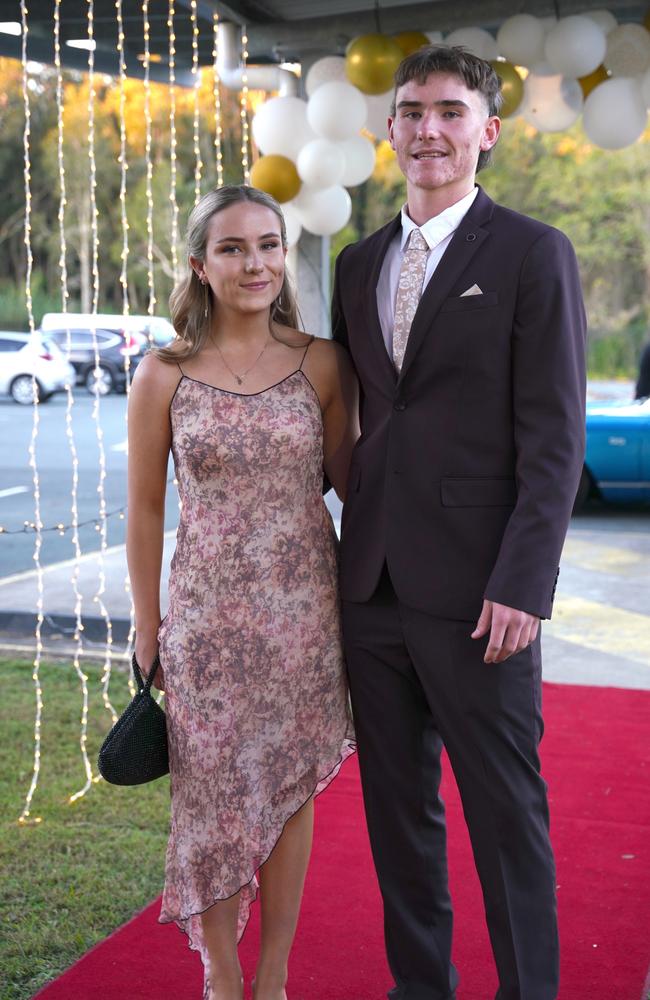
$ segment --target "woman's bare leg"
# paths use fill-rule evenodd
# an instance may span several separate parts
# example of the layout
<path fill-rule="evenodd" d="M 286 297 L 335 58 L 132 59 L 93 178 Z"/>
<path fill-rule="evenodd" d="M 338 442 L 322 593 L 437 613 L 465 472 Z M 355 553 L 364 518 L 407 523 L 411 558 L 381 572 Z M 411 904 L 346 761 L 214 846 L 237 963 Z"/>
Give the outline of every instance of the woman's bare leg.
<path fill-rule="evenodd" d="M 243 978 L 237 950 L 237 928 L 239 905 L 239 892 L 228 899 L 219 901 L 201 915 L 204 941 L 210 958 L 210 987 L 209 1000 L 243 1000 Z"/>
<path fill-rule="evenodd" d="M 262 934 L 260 954 L 256 973 L 254 995 L 255 1000 L 286 1000 L 285 988 L 289 955 L 296 929 L 305 878 L 311 850 L 313 829 L 313 799 L 310 799 L 287 823 L 272 853 L 260 871 L 261 909 Z"/>

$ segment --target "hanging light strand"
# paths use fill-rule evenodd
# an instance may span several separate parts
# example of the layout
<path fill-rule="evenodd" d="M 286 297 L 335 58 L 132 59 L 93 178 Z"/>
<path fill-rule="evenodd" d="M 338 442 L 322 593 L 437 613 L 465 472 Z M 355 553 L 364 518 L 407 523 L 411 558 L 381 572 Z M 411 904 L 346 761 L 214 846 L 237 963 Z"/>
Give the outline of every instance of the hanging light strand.
<path fill-rule="evenodd" d="M 200 106 L 199 101 L 201 81 L 199 62 L 199 48 L 198 44 L 199 36 L 197 9 L 197 0 L 191 0 L 192 51 L 192 71 L 194 83 L 193 96 L 193 145 L 195 160 L 194 183 L 194 204 L 196 205 L 201 195 L 201 182 L 203 167 L 200 146 Z"/>
<path fill-rule="evenodd" d="M 243 175 L 245 184 L 250 184 L 249 136 L 248 99 L 249 93 L 247 67 L 248 54 L 248 39 L 245 25 L 242 29 L 241 43 L 242 49 L 242 83 L 240 97 L 241 141 L 241 151 Z"/>
<path fill-rule="evenodd" d="M 22 824 L 41 822 L 41 817 L 30 818 L 31 804 L 39 780 L 41 752 L 41 730 L 43 703 L 40 679 L 40 666 L 42 657 L 43 589 L 43 575 L 40 559 L 42 541 L 41 532 L 40 484 L 36 456 L 36 446 L 39 424 L 38 397 L 38 386 L 34 377 L 32 381 L 33 401 L 33 423 L 29 451 L 29 464 L 32 471 L 35 518 L 35 543 L 33 557 L 37 572 L 37 617 L 35 629 L 35 653 L 32 676 L 34 684 L 36 701 L 34 731 L 34 752 L 32 778 L 23 809 L 17 821 Z M 33 265 L 31 238 L 31 159 L 30 148 L 31 118 L 27 64 L 28 12 L 25 0 L 21 0 L 21 16 L 22 44 L 21 51 L 24 122 L 23 138 L 25 210 L 24 241 L 26 256 L 25 294 L 30 334 L 34 334 L 35 329 L 31 286 Z"/>
<path fill-rule="evenodd" d="M 179 228 L 179 209 L 177 199 L 177 142 L 176 119 L 176 80 L 175 73 L 176 39 L 174 27 L 175 4 L 173 0 L 169 0 L 167 21 L 169 38 L 169 86 L 170 108 L 169 116 L 170 134 L 170 188 L 169 197 L 171 208 L 171 225 L 170 230 L 171 254 L 173 278 L 176 283 L 180 277 L 178 258 Z"/>
<path fill-rule="evenodd" d="M 216 170 L 217 188 L 223 186 L 224 181 L 223 160 L 223 134 L 220 83 L 218 71 L 219 49 L 219 13 L 215 10 L 213 14 L 213 88 L 215 124 L 214 141 Z"/>
<path fill-rule="evenodd" d="M 79 461 L 73 427 L 73 412 L 74 398 L 72 384 L 66 386 L 66 435 L 72 465 L 71 502 L 71 538 L 74 560 L 71 584 L 74 596 L 74 614 L 75 620 L 74 633 L 75 647 L 73 657 L 73 667 L 79 679 L 82 695 L 82 719 L 88 716 L 88 695 L 87 680 L 81 667 L 83 624 L 81 614 L 83 597 L 79 589 L 79 580 L 82 556 L 79 535 L 78 503 Z M 66 188 L 64 153 L 64 113 L 60 39 L 60 0 L 55 0 L 54 23 L 54 49 L 56 77 L 57 131 L 57 153 L 59 192 L 59 205 L 58 214 L 60 249 L 59 263 L 61 290 L 62 313 L 66 314 L 69 297 L 67 269 L 67 247 L 65 226 Z M 80 744 L 84 768 L 87 775 L 90 766 L 81 731 Z M 66 353 L 69 358 L 71 351 L 71 330 L 66 327 Z"/>
<path fill-rule="evenodd" d="M 147 227 L 147 249 L 148 299 L 148 314 L 151 318 L 155 313 L 156 300 L 155 290 L 153 250 L 154 239 L 153 228 L 154 208 L 152 182 L 153 178 L 152 145 L 151 89 L 150 78 L 150 39 L 149 0 L 143 0 L 142 8 L 144 35 L 144 101 L 145 137 L 146 193 L 147 215 L 146 223 Z M 150 327 L 148 334 L 150 347 L 154 344 L 153 334 Z"/>
<path fill-rule="evenodd" d="M 122 0 L 115 0 L 118 34 L 119 80 L 119 113 L 120 135 L 120 151 L 118 160 L 120 167 L 120 214 L 122 241 L 120 282 L 122 291 L 122 311 L 124 316 L 128 316 L 129 312 L 128 284 L 129 230 L 126 201 L 128 164 L 127 157 L 127 145 L 125 108 L 126 104 L 126 70 L 124 45 L 125 41 L 122 7 Z M 125 356 L 125 368 L 127 375 L 127 394 L 130 388 L 130 356 L 127 352 Z"/>
<path fill-rule="evenodd" d="M 122 314 L 126 318 L 130 312 L 128 278 L 129 236 L 129 228 L 126 199 L 128 162 L 127 155 L 126 111 L 126 80 L 125 41 L 122 0 L 116 0 L 115 5 L 116 10 L 119 68 L 119 101 L 120 151 L 118 160 L 120 167 L 120 213 L 122 240 L 120 281 L 122 290 Z M 109 698 L 110 671 L 105 670 L 102 679 L 102 697 L 105 708 L 111 713 L 113 722 L 117 721 L 117 714 Z M 130 649 L 134 617 L 133 601 L 127 572 L 124 582 L 124 587 L 129 599 L 131 625 L 127 642 L 127 654 Z M 131 387 L 131 363 L 129 352 L 125 356 L 126 389 L 127 403 Z M 128 442 L 128 405 L 124 408 L 125 422 L 125 437 Z M 106 513 L 107 520 L 115 512 Z M 117 511 L 123 520 L 124 516 L 123 511 Z"/>
<path fill-rule="evenodd" d="M 111 669 L 112 641 L 112 622 L 102 599 L 105 589 L 105 555 L 107 544 L 106 504 L 105 495 L 106 462 L 103 431 L 100 423 L 99 382 L 101 374 L 97 334 L 96 316 L 98 311 L 100 282 L 99 273 L 99 247 L 97 193 L 97 177 L 95 151 L 95 117 L 94 40 L 94 0 L 87 0 L 87 36 L 89 41 L 88 64 L 88 124 L 89 190 L 92 247 L 92 316 L 91 325 L 95 363 L 95 378 L 92 416 L 95 427 L 99 459 L 99 475 L 97 489 L 99 505 L 99 515 L 97 529 L 100 535 L 100 547 L 98 557 L 98 587 L 93 600 L 98 606 L 106 625 L 107 633 L 104 666 L 104 674 Z M 84 700 L 81 719 L 80 745 L 86 761 L 86 781 L 83 787 L 69 797 L 69 802 L 73 803 L 86 794 L 93 782 L 92 768 L 86 752 L 88 711 L 87 690 L 87 675 L 82 674 Z"/>

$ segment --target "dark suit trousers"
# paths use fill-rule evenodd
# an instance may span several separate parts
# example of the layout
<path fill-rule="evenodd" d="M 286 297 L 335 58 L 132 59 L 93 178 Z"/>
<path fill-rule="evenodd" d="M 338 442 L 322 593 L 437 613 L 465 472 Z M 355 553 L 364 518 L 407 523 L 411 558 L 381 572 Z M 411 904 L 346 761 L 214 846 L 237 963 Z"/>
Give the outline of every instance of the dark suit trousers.
<path fill-rule="evenodd" d="M 474 623 L 437 619 L 399 603 L 385 568 L 379 587 L 368 603 L 343 603 L 344 638 L 356 727 L 364 800 L 373 855 L 383 897 L 387 955 L 396 985 L 390 1000 L 443 1000 L 452 996 L 458 977 L 451 961 L 452 911 L 447 882 L 445 815 L 439 792 L 442 747 L 446 748 L 459 788 L 484 897 L 487 922 L 500 984 L 496 1000 L 555 1000 L 558 987 L 558 951 L 554 861 L 549 839 L 546 787 L 539 773 L 538 745 L 543 729 L 541 714 L 541 665 L 539 637 L 531 647 L 500 664 L 483 663 L 487 639 L 471 640 Z"/>

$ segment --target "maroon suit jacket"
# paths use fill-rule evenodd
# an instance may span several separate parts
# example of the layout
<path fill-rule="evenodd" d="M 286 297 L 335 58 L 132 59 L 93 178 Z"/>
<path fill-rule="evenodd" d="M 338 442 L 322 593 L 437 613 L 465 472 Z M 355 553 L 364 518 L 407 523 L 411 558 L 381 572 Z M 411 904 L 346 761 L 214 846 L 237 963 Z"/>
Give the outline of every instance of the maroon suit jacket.
<path fill-rule="evenodd" d="M 382 338 L 376 299 L 377 282 L 385 253 L 400 224 L 399 217 L 363 241 L 345 248 L 337 260 L 333 300 L 333 337 L 350 350 L 361 385 L 361 436 L 353 454 L 342 521 L 341 554 L 342 599 L 360 603 L 370 598 L 386 561 L 395 590 L 402 602 L 438 617 L 476 621 L 485 598 L 544 617 L 550 616 L 562 548 L 583 463 L 586 325 L 576 258 L 569 240 L 557 229 L 498 206 L 480 189 L 424 292 L 414 318 L 401 373 L 397 377 Z M 483 290 L 481 295 L 462 296 L 475 283 Z"/>

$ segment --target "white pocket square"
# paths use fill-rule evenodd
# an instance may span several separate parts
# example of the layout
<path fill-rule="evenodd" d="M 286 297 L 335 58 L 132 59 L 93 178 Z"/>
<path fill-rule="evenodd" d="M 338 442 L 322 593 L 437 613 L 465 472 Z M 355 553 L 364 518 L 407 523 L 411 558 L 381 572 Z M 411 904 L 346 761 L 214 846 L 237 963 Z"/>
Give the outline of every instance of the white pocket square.
<path fill-rule="evenodd" d="M 477 284 L 473 284 L 472 286 L 462 293 L 461 297 L 475 295 L 483 294 L 482 290 Z"/>

